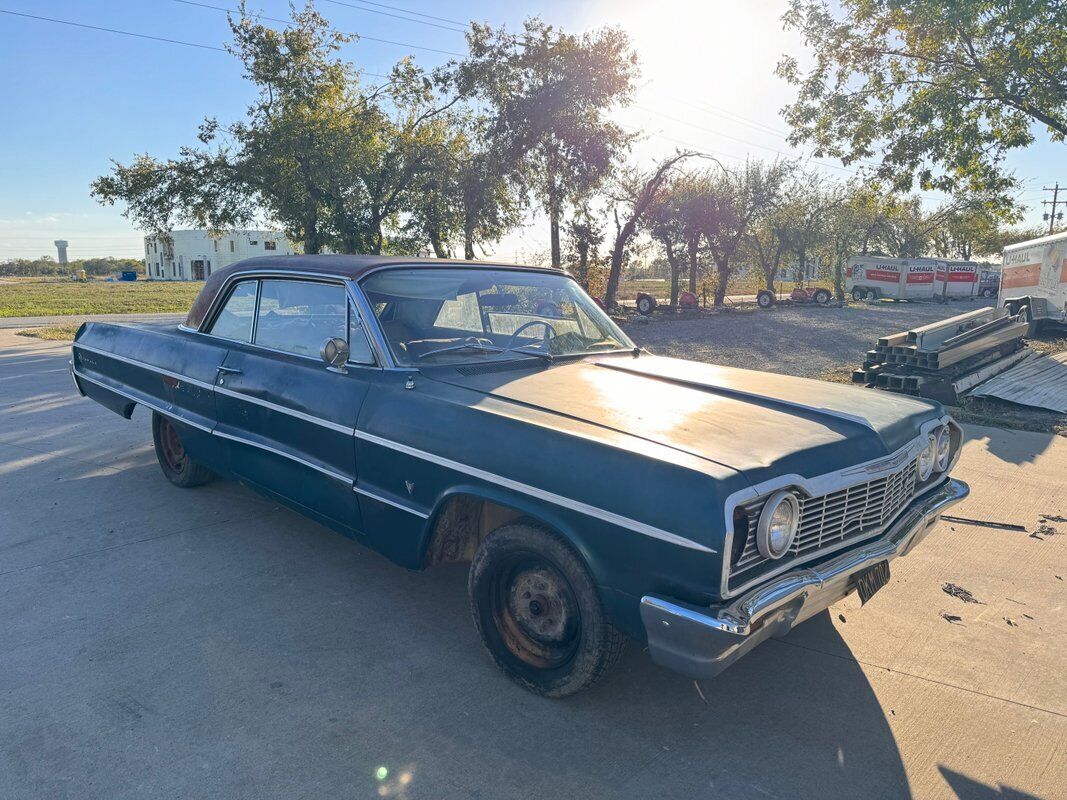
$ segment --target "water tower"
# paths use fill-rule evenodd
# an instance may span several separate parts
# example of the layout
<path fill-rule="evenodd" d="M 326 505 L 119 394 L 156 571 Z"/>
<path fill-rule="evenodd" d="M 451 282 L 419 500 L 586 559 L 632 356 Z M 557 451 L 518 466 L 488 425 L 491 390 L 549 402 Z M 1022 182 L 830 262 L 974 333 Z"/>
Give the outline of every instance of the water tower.
<path fill-rule="evenodd" d="M 64 240 L 55 240 L 53 244 L 57 247 L 58 255 L 58 261 L 60 265 L 68 265 L 68 260 L 67 253 L 68 241 Z"/>

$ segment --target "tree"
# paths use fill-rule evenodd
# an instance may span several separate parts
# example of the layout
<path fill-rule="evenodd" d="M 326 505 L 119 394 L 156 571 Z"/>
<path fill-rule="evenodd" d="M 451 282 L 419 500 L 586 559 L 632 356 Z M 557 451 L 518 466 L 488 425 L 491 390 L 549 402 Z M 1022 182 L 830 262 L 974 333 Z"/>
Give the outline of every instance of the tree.
<path fill-rule="evenodd" d="M 779 161 L 768 163 L 750 160 L 739 168 L 729 169 L 723 167 L 711 174 L 707 189 L 710 212 L 703 232 L 716 266 L 718 277 L 714 299 L 715 306 L 723 306 L 733 258 L 749 231 L 774 207 L 789 171 L 788 163 Z"/>
<path fill-rule="evenodd" d="M 211 118 L 201 126 L 198 145 L 181 148 L 177 158 L 161 161 L 144 154 L 127 166 L 116 162 L 111 174 L 94 181 L 92 195 L 104 204 L 125 203 L 126 215 L 150 232 L 166 235 L 176 222 L 217 230 L 241 226 L 263 216 L 282 227 L 289 238 L 302 242 L 306 253 L 317 253 L 327 246 L 341 252 L 379 253 L 388 248 L 386 227 L 396 225 L 418 179 L 441 159 L 449 128 L 446 113 L 460 98 L 440 99 L 439 86 L 407 59 L 396 64 L 384 86 L 365 91 L 353 67 L 339 57 L 338 50 L 349 38 L 332 30 L 310 4 L 302 11 L 293 10 L 293 24 L 279 32 L 248 17 L 242 2 L 239 17 L 228 16 L 233 37 L 229 50 L 242 61 L 245 76 L 259 90 L 244 119 L 224 127 Z"/>
<path fill-rule="evenodd" d="M 625 152 L 631 137 L 606 117 L 612 109 L 629 102 L 637 70 L 637 59 L 623 30 L 610 27 L 579 36 L 563 33 L 537 19 L 526 20 L 523 35 L 517 37 L 504 30 L 474 23 L 467 37 L 470 57 L 454 65 L 452 80 L 462 93 L 477 94 L 493 108 L 492 138 L 502 143 L 505 159 L 512 163 L 526 162 L 532 186 L 549 218 L 552 266 L 562 266 L 561 223 L 565 206 L 588 195 L 606 179 L 619 156 Z"/>
<path fill-rule="evenodd" d="M 603 225 L 597 223 L 596 217 L 591 211 L 588 205 L 583 203 L 567 226 L 567 236 L 576 266 L 576 280 L 587 292 L 590 287 L 590 268 L 599 262 L 598 250 L 604 239 Z"/>
<path fill-rule="evenodd" d="M 604 298 L 604 306 L 610 310 L 615 309 L 618 286 L 621 276 L 624 252 L 646 214 L 655 202 L 657 197 L 675 166 L 682 161 L 701 154 L 690 151 L 679 151 L 674 155 L 663 160 L 650 172 L 631 171 L 620 183 L 623 194 L 617 200 L 616 215 L 617 233 L 611 255 L 611 263 Z M 629 205 L 629 211 L 624 223 L 618 218 L 618 205 Z"/>
<path fill-rule="evenodd" d="M 1032 144 L 1037 129 L 1054 142 L 1063 142 L 1067 129 L 1067 5 L 1059 0 L 1004 2 L 997 0 L 842 0 L 837 14 L 827 0 L 793 0 L 783 22 L 803 36 L 815 59 L 812 68 L 803 70 L 794 56 L 781 59 L 777 73 L 799 88 L 798 98 L 782 112 L 793 128 L 792 144 L 812 143 L 817 156 L 839 156 L 846 164 L 882 155 L 877 174 L 902 193 L 916 188 L 996 194 L 1004 201 L 1015 179 L 1004 172 L 1003 159 L 1007 151 Z"/>
<path fill-rule="evenodd" d="M 685 269 L 686 263 L 683 256 L 686 246 L 687 236 L 680 207 L 681 193 L 676 191 L 677 180 L 669 182 L 655 197 L 648 210 L 646 225 L 652 238 L 662 246 L 669 268 L 670 294 L 669 298 L 670 308 L 676 308 L 679 296 L 679 280 Z"/>

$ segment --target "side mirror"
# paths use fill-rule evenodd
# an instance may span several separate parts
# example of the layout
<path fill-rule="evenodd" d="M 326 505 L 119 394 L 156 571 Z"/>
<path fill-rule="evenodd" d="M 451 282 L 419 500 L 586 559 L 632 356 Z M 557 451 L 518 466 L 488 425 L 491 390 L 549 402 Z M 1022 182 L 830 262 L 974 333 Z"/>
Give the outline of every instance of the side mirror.
<path fill-rule="evenodd" d="M 327 364 L 329 369 L 343 374 L 347 372 L 345 365 L 348 360 L 350 352 L 348 343 L 343 339 L 338 337 L 334 337 L 326 340 L 320 348 L 320 355 L 323 361 Z"/>

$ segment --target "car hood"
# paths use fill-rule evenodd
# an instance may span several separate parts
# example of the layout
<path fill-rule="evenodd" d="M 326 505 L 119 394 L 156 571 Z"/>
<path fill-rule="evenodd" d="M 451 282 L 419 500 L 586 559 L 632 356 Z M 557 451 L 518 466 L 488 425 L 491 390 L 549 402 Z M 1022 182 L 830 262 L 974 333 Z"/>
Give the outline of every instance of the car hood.
<path fill-rule="evenodd" d="M 943 414 L 939 404 L 840 384 L 642 354 L 638 357 L 614 356 L 521 370 L 453 369 L 434 370 L 433 377 L 502 399 L 566 416 L 658 443 L 741 471 L 754 484 L 785 473 L 813 477 L 892 454 L 918 436 L 920 424 Z"/>

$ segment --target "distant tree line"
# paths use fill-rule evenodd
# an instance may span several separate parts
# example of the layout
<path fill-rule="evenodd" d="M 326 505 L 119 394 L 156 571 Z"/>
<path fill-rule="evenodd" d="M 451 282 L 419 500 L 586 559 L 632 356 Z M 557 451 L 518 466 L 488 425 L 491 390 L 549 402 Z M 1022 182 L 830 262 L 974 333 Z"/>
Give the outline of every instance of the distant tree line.
<path fill-rule="evenodd" d="M 843 2 L 846 23 L 838 23 L 821 0 L 795 0 L 784 22 L 801 31 L 816 54 L 816 68 L 805 75 L 793 59 L 784 58 L 778 72 L 800 88 L 798 100 L 784 111 L 796 137 L 848 163 L 875 156 L 875 143 L 888 141 L 881 166 L 850 181 L 834 181 L 796 161 L 750 161 L 730 166 L 704 153 L 680 151 L 651 166 L 632 164 L 629 151 L 635 136 L 610 120 L 613 112 L 629 103 L 640 72 L 637 58 L 624 31 L 611 27 L 576 36 L 531 18 L 519 33 L 474 23 L 467 33 L 468 55 L 428 72 L 406 57 L 374 85 L 338 52 L 350 38 L 333 30 L 311 4 L 292 11 L 292 24 L 281 31 L 266 27 L 242 6 L 229 20 L 233 38 L 229 48 L 258 92 L 240 120 L 224 124 L 210 117 L 202 123 L 197 141 L 164 160 L 144 153 L 95 180 L 91 192 L 103 204 L 119 203 L 140 229 L 164 236 L 180 224 L 223 232 L 262 220 L 279 226 L 306 251 L 479 257 L 525 220 L 533 207 L 544 213 L 548 228 L 547 263 L 568 269 L 611 308 L 623 276 L 640 262 L 663 265 L 671 281 L 670 300 L 710 287 L 714 303 L 722 304 L 732 275 L 757 271 L 768 286 L 799 265 L 816 264 L 842 295 L 844 262 L 855 253 L 970 258 L 997 254 L 1005 240 L 1030 234 L 1004 227 L 1018 221 L 1021 211 L 1011 197 L 1015 179 L 1001 170 L 996 148 L 1025 140 L 1002 131 L 984 139 L 987 159 L 961 141 L 932 141 L 943 122 L 952 123 L 951 84 L 937 82 L 941 103 L 911 109 L 927 116 L 907 126 L 884 109 L 910 85 L 904 75 L 890 94 L 863 60 L 882 58 L 895 79 L 907 64 L 925 80 L 924 46 L 939 48 L 937 58 L 962 59 L 946 31 L 936 43 L 922 30 L 902 33 L 926 38 L 903 56 L 890 53 L 893 25 L 902 24 L 885 2 Z M 868 95 L 859 97 L 840 87 L 823 103 L 829 77 L 869 80 Z M 912 190 L 942 188 L 950 199 L 928 211 Z M 1018 128 L 1019 115 L 978 106 L 989 123 Z M 939 179 L 921 164 L 942 159 L 946 172 Z M 988 27 L 960 33 L 999 41 Z M 854 133 L 848 142 L 833 137 L 848 127 Z M 1042 64 L 1027 62 L 1017 68 L 1038 71 Z M 909 136 L 910 151 L 893 136 Z M 945 5 L 901 0 L 907 6 Z"/>
<path fill-rule="evenodd" d="M 21 277 L 66 275 L 84 270 L 88 276 L 106 276 L 132 270 L 144 275 L 145 268 L 143 259 L 105 257 L 69 261 L 67 265 L 61 265 L 52 257 L 45 256 L 35 259 L 17 259 L 0 262 L 0 277 Z"/>

